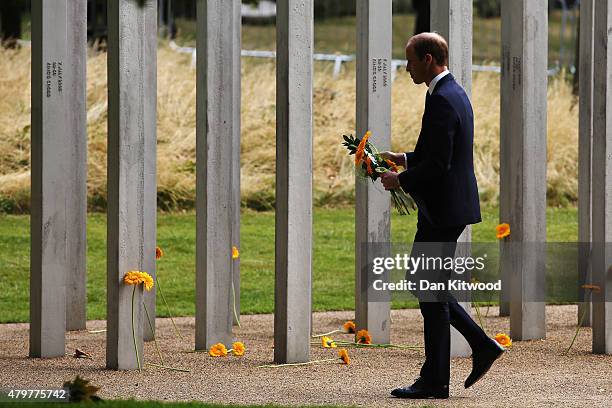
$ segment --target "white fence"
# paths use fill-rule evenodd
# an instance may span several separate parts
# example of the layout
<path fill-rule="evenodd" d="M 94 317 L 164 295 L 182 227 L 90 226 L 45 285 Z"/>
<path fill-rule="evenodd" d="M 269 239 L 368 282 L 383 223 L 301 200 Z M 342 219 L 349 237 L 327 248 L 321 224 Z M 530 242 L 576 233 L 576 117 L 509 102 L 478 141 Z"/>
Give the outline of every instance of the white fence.
<path fill-rule="evenodd" d="M 312 58 L 316 61 L 327 61 L 334 62 L 333 78 L 337 78 L 340 73 L 343 63 L 350 62 L 355 60 L 355 55 L 333 54 L 327 54 L 315 53 Z M 258 50 L 242 50 L 240 54 L 244 57 L 267 58 L 276 58 L 276 52 L 272 51 Z M 170 48 L 177 52 L 181 53 L 192 54 L 191 64 L 194 69 L 196 65 L 196 49 L 191 47 L 183 47 L 178 45 L 173 41 L 169 41 Z M 476 72 L 488 72 L 501 73 L 501 67 L 490 65 L 478 65 L 474 64 L 471 69 Z M 394 80 L 398 69 L 406 67 L 406 60 L 396 59 L 392 59 L 391 66 L 392 80 Z M 549 69 L 548 72 L 549 76 L 555 75 L 561 69 L 557 66 Z"/>

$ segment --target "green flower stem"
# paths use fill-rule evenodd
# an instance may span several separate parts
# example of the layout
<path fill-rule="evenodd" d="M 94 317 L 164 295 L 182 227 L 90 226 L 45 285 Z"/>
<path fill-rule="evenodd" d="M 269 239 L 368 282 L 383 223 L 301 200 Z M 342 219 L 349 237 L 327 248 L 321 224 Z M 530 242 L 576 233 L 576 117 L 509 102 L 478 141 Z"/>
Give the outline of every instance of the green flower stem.
<path fill-rule="evenodd" d="M 157 274 L 156 272 L 155 281 L 157 287 L 164 303 L 166 307 L 167 311 L 169 315 L 174 328 L 177 334 L 181 340 L 185 340 L 179 330 L 174 320 L 172 311 L 171 310 L 162 291 L 162 289 L 160 285 L 159 286 L 158 276 L 157 278 L 158 273 Z M 159 267 L 157 271 L 158 272 L 159 272 Z"/>
<path fill-rule="evenodd" d="M 190 370 L 178 368 L 168 367 L 168 366 L 151 363 L 144 363 L 147 365 L 151 366 L 165 369 L 174 371 L 187 372 L 191 372 Z"/>
<path fill-rule="evenodd" d="M 153 333 L 153 338 L 156 350 L 159 357 L 162 365 L 164 364 L 163 357 L 159 348 L 159 346 L 156 339 L 155 332 L 154 328 L 149 315 L 148 310 L 146 306 L 146 303 L 143 299 L 143 304 L 148 323 L 150 327 L 151 333 Z"/>
<path fill-rule="evenodd" d="M 313 345 L 322 345 L 322 342 L 320 341 L 318 341 L 314 340 L 316 341 L 311 341 L 310 344 Z M 337 343 L 337 341 L 333 340 L 332 341 L 333 343 Z"/>
<path fill-rule="evenodd" d="M 376 348 L 389 348 L 412 349 L 422 349 L 425 347 L 421 346 L 402 345 L 390 344 L 366 344 L 353 342 L 339 341 L 335 341 L 336 344 L 340 346 L 348 346 Z"/>
<path fill-rule="evenodd" d="M 136 353 L 137 363 L 139 371 L 143 370 L 142 369 L 138 350 L 137 345 L 135 333 L 134 316 L 134 305 L 135 293 L 137 285 L 134 285 L 132 296 L 132 314 L 131 318 L 133 339 L 135 352 Z"/>
<path fill-rule="evenodd" d="M 236 320 L 238 327 L 241 328 L 240 320 L 239 319 L 237 314 L 236 305 L 236 297 L 234 284 L 234 280 L 232 279 L 231 289 L 232 289 L 233 309 L 234 317 Z"/>
<path fill-rule="evenodd" d="M 586 313 L 589 309 L 589 307 L 585 307 L 581 316 L 577 327 L 572 340 L 568 348 L 565 352 L 564 354 L 568 354 L 573 346 L 578 335 L 579 331 L 582 326 L 583 321 L 586 315 Z"/>
<path fill-rule="evenodd" d="M 338 329 L 326 333 L 314 335 L 310 336 L 313 338 L 318 338 L 330 335 L 335 333 L 342 332 L 344 331 Z"/>
<path fill-rule="evenodd" d="M 414 210 L 416 209 L 411 199 L 406 196 L 401 189 L 395 189 L 390 191 L 394 205 L 400 215 L 409 215 L 410 211 L 409 206 Z"/>
<path fill-rule="evenodd" d="M 298 366 L 311 365 L 311 364 L 327 362 L 334 361 L 338 360 L 340 358 L 329 358 L 331 359 L 317 360 L 301 363 L 289 363 L 273 365 L 263 365 L 256 367 L 259 368 L 276 368 L 288 366 Z"/>

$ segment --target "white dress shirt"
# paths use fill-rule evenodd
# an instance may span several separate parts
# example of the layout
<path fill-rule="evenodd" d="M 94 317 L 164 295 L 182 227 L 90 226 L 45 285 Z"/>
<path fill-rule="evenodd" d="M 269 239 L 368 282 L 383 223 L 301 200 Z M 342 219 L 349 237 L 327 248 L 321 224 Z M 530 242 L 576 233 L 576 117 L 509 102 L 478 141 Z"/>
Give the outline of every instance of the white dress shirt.
<path fill-rule="evenodd" d="M 429 87 L 428 91 L 430 95 L 432 95 L 434 91 L 436 85 L 439 81 L 441 79 L 445 76 L 451 72 L 447 71 L 449 70 L 445 68 L 445 70 L 432 79 L 429 85 Z"/>

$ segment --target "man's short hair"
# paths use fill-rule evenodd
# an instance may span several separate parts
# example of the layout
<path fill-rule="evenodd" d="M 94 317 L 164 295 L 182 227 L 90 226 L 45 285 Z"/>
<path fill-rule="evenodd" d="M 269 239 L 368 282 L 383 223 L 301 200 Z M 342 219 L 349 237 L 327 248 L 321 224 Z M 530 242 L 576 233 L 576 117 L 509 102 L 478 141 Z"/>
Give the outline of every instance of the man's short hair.
<path fill-rule="evenodd" d="M 431 55 L 438 65 L 443 66 L 448 65 L 448 57 L 449 53 L 448 49 L 448 45 L 445 39 L 440 34 L 433 32 L 435 33 L 424 33 L 418 34 L 411 38 L 409 42 L 413 45 L 416 54 L 422 61 L 428 53 Z"/>

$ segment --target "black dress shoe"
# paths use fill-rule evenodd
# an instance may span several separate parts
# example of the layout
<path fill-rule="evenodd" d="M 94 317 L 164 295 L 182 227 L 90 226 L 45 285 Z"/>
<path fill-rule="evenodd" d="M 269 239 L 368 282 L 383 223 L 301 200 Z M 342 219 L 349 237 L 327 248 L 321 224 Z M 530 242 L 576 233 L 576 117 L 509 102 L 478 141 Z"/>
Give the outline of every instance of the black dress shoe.
<path fill-rule="evenodd" d="M 439 399 L 447 399 L 449 396 L 449 390 L 447 385 L 442 386 L 426 384 L 420 377 L 413 385 L 407 387 L 392 389 L 391 395 L 398 398 L 415 399 L 428 399 L 432 398 Z"/>
<path fill-rule="evenodd" d="M 472 371 L 466 380 L 464 385 L 467 389 L 482 378 L 489 370 L 495 361 L 504 353 L 505 349 L 495 341 L 491 341 L 491 346 L 481 351 L 476 352 L 472 354 L 473 366 Z"/>

